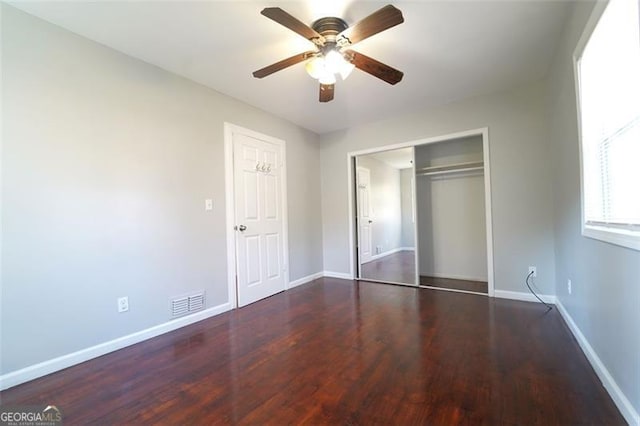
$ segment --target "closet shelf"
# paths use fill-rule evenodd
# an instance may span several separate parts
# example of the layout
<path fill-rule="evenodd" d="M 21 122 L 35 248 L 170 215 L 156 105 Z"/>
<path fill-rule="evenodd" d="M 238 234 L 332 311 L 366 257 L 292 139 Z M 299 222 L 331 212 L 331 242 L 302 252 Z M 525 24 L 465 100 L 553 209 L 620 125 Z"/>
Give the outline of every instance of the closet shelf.
<path fill-rule="evenodd" d="M 484 170 L 484 164 L 481 160 L 480 162 L 469 162 L 437 166 L 427 167 L 416 169 L 416 176 L 427 176 L 466 172 Z"/>

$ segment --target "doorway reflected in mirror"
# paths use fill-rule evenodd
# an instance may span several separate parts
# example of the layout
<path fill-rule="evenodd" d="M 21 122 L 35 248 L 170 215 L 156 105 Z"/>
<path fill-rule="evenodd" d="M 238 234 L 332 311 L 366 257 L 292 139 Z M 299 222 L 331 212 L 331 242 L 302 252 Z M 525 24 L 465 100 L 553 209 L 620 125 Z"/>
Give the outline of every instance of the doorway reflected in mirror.
<path fill-rule="evenodd" d="M 361 279 L 413 285 L 417 285 L 415 250 L 415 212 L 413 199 L 415 180 L 413 164 L 413 148 L 409 147 L 363 155 L 356 157 L 356 216 L 358 243 L 359 275 Z"/>

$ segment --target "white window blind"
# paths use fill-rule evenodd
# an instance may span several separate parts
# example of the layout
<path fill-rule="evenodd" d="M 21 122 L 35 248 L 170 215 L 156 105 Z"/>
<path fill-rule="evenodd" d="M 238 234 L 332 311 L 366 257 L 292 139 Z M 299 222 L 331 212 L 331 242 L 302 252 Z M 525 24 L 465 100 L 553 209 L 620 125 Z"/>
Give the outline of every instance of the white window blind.
<path fill-rule="evenodd" d="M 597 24 L 578 61 L 579 81 L 579 91 L 583 164 L 583 204 L 585 224 L 640 232 L 640 30 L 638 0 L 611 0 Z"/>

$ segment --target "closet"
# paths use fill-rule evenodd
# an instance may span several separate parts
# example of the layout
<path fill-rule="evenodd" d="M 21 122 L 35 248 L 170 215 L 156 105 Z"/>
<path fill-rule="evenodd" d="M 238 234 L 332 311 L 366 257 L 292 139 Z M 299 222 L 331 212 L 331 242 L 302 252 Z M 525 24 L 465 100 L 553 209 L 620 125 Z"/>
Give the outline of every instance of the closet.
<path fill-rule="evenodd" d="M 415 189 L 417 220 L 418 264 L 419 282 L 420 286 L 442 288 L 475 292 L 484 294 L 488 294 L 487 246 L 485 200 L 484 158 L 482 135 L 415 146 Z"/>

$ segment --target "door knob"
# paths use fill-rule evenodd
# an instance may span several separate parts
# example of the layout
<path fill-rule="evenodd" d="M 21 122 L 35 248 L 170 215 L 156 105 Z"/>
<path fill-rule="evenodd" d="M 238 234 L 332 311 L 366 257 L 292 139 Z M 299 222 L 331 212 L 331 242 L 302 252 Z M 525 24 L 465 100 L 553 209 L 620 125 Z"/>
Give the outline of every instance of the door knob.
<path fill-rule="evenodd" d="M 242 232 L 246 230 L 248 228 L 244 225 L 240 225 L 237 227 L 237 231 L 238 230 Z"/>
<path fill-rule="evenodd" d="M 368 220 L 369 225 L 370 224 L 374 222 L 372 220 Z"/>

